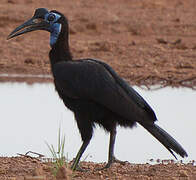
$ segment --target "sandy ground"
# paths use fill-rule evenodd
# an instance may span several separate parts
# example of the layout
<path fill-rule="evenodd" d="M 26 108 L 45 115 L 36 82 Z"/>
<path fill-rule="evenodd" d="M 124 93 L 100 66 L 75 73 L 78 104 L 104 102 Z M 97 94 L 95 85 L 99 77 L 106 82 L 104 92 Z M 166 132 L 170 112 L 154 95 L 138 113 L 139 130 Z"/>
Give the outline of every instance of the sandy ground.
<path fill-rule="evenodd" d="M 99 171 L 94 170 L 100 168 L 104 166 L 104 164 L 93 163 L 89 162 L 82 162 L 81 165 L 84 169 L 88 169 L 90 171 L 84 172 L 72 172 L 66 168 L 62 168 L 57 175 L 57 180 L 63 179 L 86 180 L 96 180 L 100 179 L 107 180 L 164 180 L 196 180 L 196 166 L 193 165 L 193 163 L 184 164 L 182 163 L 177 163 L 170 161 L 166 161 L 164 162 L 159 162 L 158 164 L 152 165 L 148 163 L 144 164 L 133 164 L 126 162 L 122 164 L 114 163 L 110 169 Z M 0 157 L 0 179 L 3 180 L 54 180 L 55 178 L 51 172 L 53 167 L 51 163 L 44 163 L 34 158 L 26 157 L 20 157 L 6 158 Z"/>
<path fill-rule="evenodd" d="M 74 59 L 87 57 L 100 59 L 111 65 L 121 76 L 134 85 L 149 85 L 158 84 L 162 85 L 196 87 L 196 36 L 196 18 L 195 14 L 196 0 L 190 0 L 185 1 L 181 0 L 139 0 L 122 0 L 119 4 L 119 0 L 103 0 L 95 1 L 91 0 L 71 1 L 50 0 L 46 1 L 42 0 L 37 1 L 35 0 L 1 0 L 0 6 L 1 10 L 0 15 L 0 39 L 1 43 L 0 48 L 0 73 L 41 74 L 50 74 L 50 65 L 48 60 L 49 42 L 49 34 L 45 32 L 36 32 L 25 35 L 9 41 L 6 40 L 7 35 L 17 26 L 32 16 L 35 8 L 42 7 L 58 10 L 66 15 L 70 22 L 70 44 Z M 13 80 L 24 81 L 25 78 L 15 78 L 1 77 L 1 81 Z M 36 81 L 33 77 L 30 81 Z M 45 81 L 45 79 L 37 80 L 40 81 Z"/>
<path fill-rule="evenodd" d="M 1 0 L 0 6 L 0 81 L 24 81 L 29 83 L 38 82 L 50 82 L 52 79 L 48 57 L 49 48 L 49 34 L 45 32 L 38 32 L 30 33 L 8 41 L 6 39 L 7 35 L 16 27 L 32 16 L 35 8 L 41 7 L 45 7 L 49 9 L 55 9 L 63 13 L 68 17 L 70 24 L 70 42 L 71 50 L 75 59 L 86 57 L 100 59 L 109 64 L 124 78 L 133 85 L 150 87 L 150 85 L 173 86 L 177 87 L 184 86 L 196 89 L 196 18 L 195 14 L 196 0 L 124 0 L 101 0 L 97 1 L 89 0 L 72 1 L 66 0 L 62 1 L 44 0 Z M 191 164 L 175 164 L 175 163 L 151 165 L 147 164 L 135 164 L 125 163 L 124 165 L 116 164 L 109 170 L 92 172 L 95 167 L 101 166 L 101 164 L 87 163 L 84 162 L 84 166 L 89 167 L 92 171 L 85 173 L 76 172 L 70 176 L 74 179 L 174 179 L 196 179 L 196 168 Z M 50 165 L 46 164 L 34 159 L 17 157 L 11 158 L 2 158 L 0 160 L 0 179 L 20 180 L 25 179 L 31 179 L 55 179 L 51 176 Z"/>

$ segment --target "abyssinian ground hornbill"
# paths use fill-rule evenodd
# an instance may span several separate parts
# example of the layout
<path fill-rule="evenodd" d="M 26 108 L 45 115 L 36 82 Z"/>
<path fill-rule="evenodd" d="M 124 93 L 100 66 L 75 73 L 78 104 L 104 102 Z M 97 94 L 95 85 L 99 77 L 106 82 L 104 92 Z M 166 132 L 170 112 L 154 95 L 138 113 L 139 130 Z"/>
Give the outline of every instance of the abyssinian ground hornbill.
<path fill-rule="evenodd" d="M 68 21 L 63 14 L 54 10 L 50 11 L 44 8 L 37 8 L 32 18 L 16 28 L 8 37 L 8 39 L 29 32 L 37 30 L 44 30 L 50 32 L 50 44 L 51 48 L 49 55 L 51 65 L 51 69 L 54 79 L 55 88 L 66 107 L 73 111 L 81 136 L 83 142 L 73 163 L 72 168 L 73 170 L 80 169 L 78 164 L 82 155 L 90 141 L 93 133 L 93 129 L 96 123 L 102 126 L 106 131 L 110 132 L 110 137 L 108 162 L 104 168 L 108 168 L 116 160 L 114 154 L 114 148 L 116 133 L 116 126 L 119 125 L 125 127 L 133 127 L 137 122 L 141 125 L 166 147 L 171 154 L 176 158 L 174 152 L 183 157 L 187 157 L 187 154 L 180 144 L 165 131 L 154 123 L 157 119 L 153 110 L 141 96 L 131 87 L 108 65 L 104 62 L 92 59 L 86 59 L 72 60 L 72 56 L 69 47 L 69 41 L 68 37 L 69 33 L 68 25 Z"/>

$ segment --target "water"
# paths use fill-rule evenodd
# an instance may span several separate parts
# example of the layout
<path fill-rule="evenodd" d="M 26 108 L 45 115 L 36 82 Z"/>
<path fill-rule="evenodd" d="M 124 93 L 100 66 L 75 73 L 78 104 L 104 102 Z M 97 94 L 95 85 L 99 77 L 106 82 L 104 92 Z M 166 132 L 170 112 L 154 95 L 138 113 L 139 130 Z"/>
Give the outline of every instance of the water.
<path fill-rule="evenodd" d="M 72 159 L 76 154 L 81 144 L 80 135 L 77 128 L 72 112 L 65 108 L 54 89 L 53 84 L 35 84 L 30 86 L 24 83 L 2 83 L 0 86 L 0 104 L 1 116 L 0 137 L 1 141 L 0 156 L 15 156 L 18 152 L 23 154 L 29 151 L 34 151 L 50 157 L 50 153 L 45 143 L 46 140 L 49 144 L 57 145 L 58 129 L 60 125 L 66 139 L 65 150 L 69 159 Z M 176 139 L 178 140 L 187 151 L 189 155 L 186 161 L 196 159 L 196 145 L 195 141 L 196 135 L 196 124 L 195 120 L 196 104 L 196 92 L 190 89 L 181 88 L 179 89 L 166 88 L 155 91 L 147 91 L 134 87 L 149 103 L 155 111 L 159 120 L 158 124 L 172 135 Z M 115 150 L 116 157 L 122 160 L 126 160 L 130 162 L 139 163 L 147 162 L 150 158 L 157 159 L 169 159 L 173 158 L 167 150 L 151 135 L 143 128 L 138 125 L 137 128 L 129 129 L 118 128 Z M 109 134 L 105 133 L 101 128 L 97 127 L 93 137 L 82 158 L 88 161 L 93 161 L 98 162 L 107 161 Z"/>

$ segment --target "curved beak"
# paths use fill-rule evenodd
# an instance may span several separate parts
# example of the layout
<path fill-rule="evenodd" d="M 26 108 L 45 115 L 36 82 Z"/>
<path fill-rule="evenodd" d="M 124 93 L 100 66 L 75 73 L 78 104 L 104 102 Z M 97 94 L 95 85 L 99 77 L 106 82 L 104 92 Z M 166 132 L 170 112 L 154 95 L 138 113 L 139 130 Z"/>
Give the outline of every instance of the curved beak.
<path fill-rule="evenodd" d="M 50 25 L 48 22 L 41 18 L 36 18 L 34 17 L 32 18 L 21 25 L 19 26 L 8 35 L 7 40 L 20 35 L 26 33 L 33 31 L 39 30 L 43 30 L 50 31 L 49 29 Z"/>

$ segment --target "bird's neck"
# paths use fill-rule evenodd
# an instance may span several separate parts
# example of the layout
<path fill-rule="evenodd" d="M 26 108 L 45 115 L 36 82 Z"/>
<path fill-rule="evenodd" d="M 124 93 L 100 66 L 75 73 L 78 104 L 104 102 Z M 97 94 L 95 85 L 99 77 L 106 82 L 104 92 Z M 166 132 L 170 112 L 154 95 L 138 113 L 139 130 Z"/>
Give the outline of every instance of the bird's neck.
<path fill-rule="evenodd" d="M 67 39 L 58 39 L 56 43 L 54 45 L 50 51 L 49 56 L 51 64 L 51 65 L 55 65 L 53 64 L 63 61 L 70 61 L 72 60 L 72 56 L 69 48 L 69 43 Z"/>

